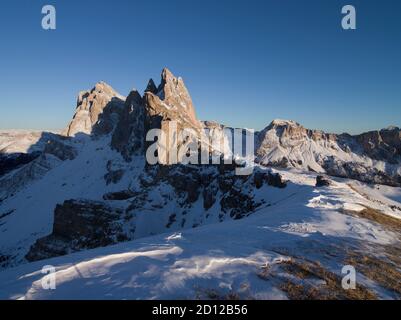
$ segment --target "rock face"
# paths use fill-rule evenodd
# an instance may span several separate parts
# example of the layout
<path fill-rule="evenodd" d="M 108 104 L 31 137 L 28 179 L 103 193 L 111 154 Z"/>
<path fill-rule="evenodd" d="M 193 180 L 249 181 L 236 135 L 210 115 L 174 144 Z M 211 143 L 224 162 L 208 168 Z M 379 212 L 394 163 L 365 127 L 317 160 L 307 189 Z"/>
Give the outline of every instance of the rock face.
<path fill-rule="evenodd" d="M 185 128 L 191 128 L 201 133 L 203 126 L 196 118 L 195 111 L 191 98 L 181 78 L 177 78 L 166 68 L 162 70 L 161 78 L 161 83 L 157 88 L 152 79 L 149 82 L 143 97 L 136 91 L 132 91 L 126 100 L 122 114 L 112 139 L 112 147 L 121 153 L 126 160 L 130 160 L 133 155 L 143 154 L 145 147 L 149 145 L 145 143 L 146 133 L 152 129 L 162 129 L 166 134 L 167 139 L 174 139 L 168 136 L 169 126 L 172 120 L 176 123 L 178 132 Z M 160 159 L 168 159 L 167 153 L 158 155 Z"/>
<path fill-rule="evenodd" d="M 105 246 L 129 239 L 123 231 L 123 211 L 109 206 L 102 202 L 91 201 L 87 200 L 67 200 L 63 204 L 57 205 L 55 209 L 53 230 L 52 234 L 38 240 L 31 248 L 25 258 L 29 261 L 33 261 L 66 254 L 71 252 Z"/>
<path fill-rule="evenodd" d="M 364 182 L 401 186 L 401 147 L 400 129 L 392 128 L 379 131 L 370 132 L 355 136 L 344 134 L 338 135 L 325 133 L 321 131 L 307 129 L 295 122 L 283 120 L 274 120 L 270 125 L 256 135 L 255 150 L 257 162 L 266 166 L 291 167 L 342 177 L 360 180 Z"/>
<path fill-rule="evenodd" d="M 64 143 L 60 140 L 52 139 L 54 140 L 49 140 L 45 147 L 43 152 L 49 154 L 51 154 L 55 156 L 59 159 L 63 161 L 68 160 L 72 160 L 76 157 L 77 153 L 75 149 L 71 146 L 65 143 Z"/>
<path fill-rule="evenodd" d="M 76 110 L 73 119 L 63 133 L 65 135 L 71 137 L 79 133 L 90 135 L 96 129 L 95 134 L 110 133 L 118 119 L 124 103 L 125 98 L 116 92 L 114 89 L 104 82 L 98 82 L 92 90 L 80 92 L 78 97 Z"/>
<path fill-rule="evenodd" d="M 140 94 L 135 90 L 133 90 L 126 99 L 120 119 L 112 137 L 111 146 L 122 154 L 126 160 L 130 160 L 132 155 L 144 154 L 145 134 L 145 109 L 143 100 Z"/>
<path fill-rule="evenodd" d="M 316 178 L 316 187 L 322 187 L 329 186 L 331 185 L 331 181 L 326 177 L 319 175 Z"/>
<path fill-rule="evenodd" d="M 179 165 L 161 165 L 149 166 L 146 172 L 141 178 L 141 185 L 140 189 L 143 193 L 138 193 L 136 197 L 141 197 L 146 199 L 148 194 L 159 186 L 167 185 L 172 186 L 183 212 L 176 212 L 176 217 L 185 216 L 185 212 L 195 203 L 199 201 L 203 204 L 203 207 L 206 212 L 214 206 L 218 207 L 220 221 L 224 220 L 227 216 L 234 219 L 240 219 L 250 214 L 256 209 L 264 203 L 255 198 L 254 188 L 260 188 L 264 186 L 281 188 L 285 188 L 286 184 L 279 174 L 275 174 L 268 170 L 260 171 L 255 171 L 253 175 L 245 176 L 241 176 L 235 175 L 235 164 L 203 165 Z"/>
<path fill-rule="evenodd" d="M 395 126 L 391 128 L 385 129 L 378 131 L 373 131 L 365 133 L 355 136 L 356 141 L 361 145 L 363 149 L 363 153 L 373 159 L 385 161 L 391 164 L 397 164 L 400 158 L 401 154 L 401 130 Z"/>

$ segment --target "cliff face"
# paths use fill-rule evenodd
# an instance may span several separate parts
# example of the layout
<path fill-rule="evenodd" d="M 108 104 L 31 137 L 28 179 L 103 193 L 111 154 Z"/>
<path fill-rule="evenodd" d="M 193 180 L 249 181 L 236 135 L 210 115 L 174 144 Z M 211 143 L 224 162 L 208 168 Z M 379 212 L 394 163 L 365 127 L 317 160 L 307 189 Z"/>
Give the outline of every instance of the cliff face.
<path fill-rule="evenodd" d="M 70 137 L 74 136 L 78 133 L 81 133 L 89 135 L 93 133 L 108 133 L 112 130 L 118 116 L 122 109 L 125 98 L 119 94 L 110 86 L 104 82 L 98 82 L 94 88 L 88 91 L 83 91 L 79 93 L 76 110 L 72 120 L 62 134 Z"/>

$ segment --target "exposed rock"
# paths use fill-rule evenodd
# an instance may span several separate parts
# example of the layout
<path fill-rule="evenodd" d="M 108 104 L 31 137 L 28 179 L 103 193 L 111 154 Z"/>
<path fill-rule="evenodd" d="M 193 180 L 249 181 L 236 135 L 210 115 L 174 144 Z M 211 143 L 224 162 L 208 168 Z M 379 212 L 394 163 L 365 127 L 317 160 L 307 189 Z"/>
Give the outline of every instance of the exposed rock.
<path fill-rule="evenodd" d="M 26 256 L 27 261 L 33 261 L 66 254 L 71 252 L 105 246 L 122 241 L 128 240 L 128 236 L 123 232 L 123 225 L 121 220 L 123 219 L 123 211 L 109 206 L 106 203 L 87 200 L 68 200 L 61 204 L 57 205 L 55 209 L 54 221 L 52 234 L 36 241 Z"/>
<path fill-rule="evenodd" d="M 130 160 L 132 155 L 137 154 L 143 154 L 145 141 L 145 112 L 143 100 L 138 91 L 134 90 L 133 89 L 127 98 L 118 124 L 113 134 L 111 144 L 112 147 L 121 153 L 126 160 Z"/>
<path fill-rule="evenodd" d="M 76 156 L 77 152 L 76 151 L 73 147 L 63 143 L 60 141 L 56 140 L 52 139 L 54 140 L 49 140 L 44 149 L 44 153 L 51 154 L 63 161 L 66 160 L 73 160 Z"/>
<path fill-rule="evenodd" d="M 154 79 L 150 79 L 145 90 L 145 92 L 150 92 L 154 94 L 157 94 L 158 90 L 158 89 L 155 84 L 153 80 Z"/>
<path fill-rule="evenodd" d="M 280 120 L 274 120 L 270 125 L 256 135 L 256 161 L 264 166 L 287 167 L 293 167 L 319 173 L 324 173 L 335 176 L 351 178 L 370 183 L 379 183 L 394 186 L 400 186 L 401 170 L 401 148 L 400 129 L 394 127 L 378 131 L 369 132 L 354 136 L 347 134 L 328 134 L 321 131 L 306 129 L 294 121 Z"/>
<path fill-rule="evenodd" d="M 196 120 L 195 110 L 193 105 L 192 100 L 182 78 L 177 78 L 165 67 L 162 72 L 161 78 L 161 84 L 159 85 L 157 95 L 164 104 L 172 108 L 175 112 L 180 113 L 189 117 L 190 121 L 194 124 L 199 125 L 197 118 Z"/>
<path fill-rule="evenodd" d="M 122 178 L 124 174 L 124 170 L 120 169 L 118 170 L 109 170 L 104 176 L 105 182 L 106 180 L 106 185 L 108 185 L 112 183 L 115 184 L 119 182 Z"/>
<path fill-rule="evenodd" d="M 253 182 L 256 188 L 259 189 L 263 186 L 264 182 L 265 183 L 270 186 L 279 187 L 277 188 L 282 188 L 286 187 L 286 183 L 283 181 L 281 175 L 278 173 L 273 173 L 269 171 L 267 172 L 256 171 L 253 175 Z"/>
<path fill-rule="evenodd" d="M 29 163 L 37 158 L 40 154 L 40 152 L 32 152 L 34 153 L 29 153 L 27 154 L 23 153 L 19 153 L 8 155 L 4 155 L 0 154 L 0 177 L 9 172 Z"/>
<path fill-rule="evenodd" d="M 203 208 L 207 211 L 217 203 L 220 205 L 221 213 L 220 220 L 222 220 L 228 215 L 234 219 L 239 219 L 251 213 L 263 203 L 254 199 L 254 181 L 262 180 L 260 187 L 277 187 L 282 188 L 286 186 L 280 175 L 267 171 L 257 172 L 253 173 L 258 177 L 251 176 L 241 176 L 235 175 L 235 165 L 226 165 L 222 164 L 216 165 L 160 165 L 148 166 L 141 180 L 141 186 L 140 190 L 145 196 L 153 190 L 157 190 L 157 186 L 164 184 L 172 187 L 176 194 L 179 205 L 182 209 L 191 207 L 193 203 L 202 200 Z M 133 206 L 133 210 L 138 209 L 138 206 Z M 136 197 L 132 202 L 136 202 Z"/>
<path fill-rule="evenodd" d="M 126 200 L 134 197 L 139 194 L 130 190 L 121 190 L 123 191 L 113 192 L 107 193 L 103 195 L 103 199 L 106 200 Z"/>
<path fill-rule="evenodd" d="M 205 210 L 207 210 L 209 209 L 215 204 L 216 200 L 216 194 L 218 190 L 217 189 L 215 186 L 207 186 L 203 191 L 203 206 Z"/>
<path fill-rule="evenodd" d="M 282 176 L 278 173 L 274 173 L 268 172 L 265 176 L 266 181 L 269 186 L 271 186 L 279 188 L 285 188 L 287 184 L 285 183 L 287 182 L 283 181 Z"/>
<path fill-rule="evenodd" d="M 316 178 L 316 187 L 322 187 L 329 186 L 331 185 L 331 181 L 327 178 L 323 176 L 319 175 Z"/>
<path fill-rule="evenodd" d="M 33 181 L 37 180 L 41 178 L 49 171 L 58 165 L 61 161 L 60 159 L 50 154 L 42 153 L 39 157 L 18 169 L 1 178 L 0 179 L 0 198 L 5 198 L 13 194 L 18 191 L 29 183 Z"/>
<path fill-rule="evenodd" d="M 371 158 L 388 162 L 392 164 L 397 164 L 401 153 L 401 132 L 399 128 L 394 127 L 389 129 L 384 129 L 380 131 L 373 131 L 361 134 L 355 137 L 356 139 L 361 145 L 363 149 L 363 152 Z"/>
<path fill-rule="evenodd" d="M 107 163 L 106 168 L 107 172 L 104 176 L 105 182 L 106 180 L 106 185 L 108 185 L 112 183 L 115 184 L 119 182 L 122 178 L 125 172 L 125 170 L 118 167 L 114 166 L 113 161 L 109 160 Z"/>
<path fill-rule="evenodd" d="M 145 131 L 147 132 L 151 129 L 161 129 L 166 135 L 167 141 L 171 143 L 176 139 L 178 148 L 185 143 L 192 141 L 196 144 L 200 144 L 200 138 L 203 132 L 203 125 L 196 119 L 195 110 L 193 106 L 191 98 L 181 78 L 176 78 L 167 68 L 162 71 L 162 78 L 156 94 L 149 91 L 145 93 L 144 97 L 145 111 Z M 172 121 L 175 122 L 177 132 L 181 132 L 185 129 L 190 128 L 195 131 L 196 135 L 191 137 L 189 141 L 181 141 L 176 137 L 169 137 L 169 129 Z M 159 152 L 158 156 L 161 163 L 169 164 L 169 153 L 168 148 Z"/>
<path fill-rule="evenodd" d="M 96 128 L 96 134 L 109 133 L 113 128 L 115 124 L 118 120 L 119 114 L 122 110 L 125 98 L 117 93 L 114 89 L 104 82 L 98 82 L 92 90 L 80 92 L 78 97 L 76 110 L 73 119 L 63 133 L 65 136 L 74 136 L 78 133 L 90 135 Z"/>

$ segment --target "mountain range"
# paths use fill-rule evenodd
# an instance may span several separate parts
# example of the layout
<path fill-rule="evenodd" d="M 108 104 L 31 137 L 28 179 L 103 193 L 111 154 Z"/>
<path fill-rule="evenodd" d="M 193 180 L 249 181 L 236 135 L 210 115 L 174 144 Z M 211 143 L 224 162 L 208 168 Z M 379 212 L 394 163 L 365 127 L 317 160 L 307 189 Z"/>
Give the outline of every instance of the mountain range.
<path fill-rule="evenodd" d="M 91 90 L 79 92 L 74 117 L 62 132 L 0 131 L 0 264 L 1 298 L 181 298 L 326 298 L 330 299 L 401 298 L 400 284 L 401 182 L 401 130 L 395 127 L 354 135 L 329 133 L 308 129 L 291 120 L 274 120 L 264 129 L 254 134 L 254 162 L 251 175 L 235 175 L 235 168 L 245 165 L 238 162 L 200 165 L 177 163 L 148 164 L 145 155 L 149 144 L 145 135 L 152 129 L 166 129 L 173 120 L 179 129 L 191 128 L 197 132 L 219 129 L 235 129 L 212 121 L 200 121 L 183 79 L 163 68 L 159 85 L 150 79 L 143 95 L 134 89 L 125 97 L 104 82 L 99 82 Z M 56 267 L 61 289 L 51 292 L 37 287 L 42 275 L 38 272 L 45 262 Z M 351 263 L 362 275 L 356 291 L 345 291 L 340 287 L 341 267 Z M 222 149 L 210 149 L 211 154 L 233 154 L 231 137 L 225 136 Z M 87 280 L 91 285 L 85 290 L 81 290 Z M 385 268 L 386 275 L 376 275 Z"/>

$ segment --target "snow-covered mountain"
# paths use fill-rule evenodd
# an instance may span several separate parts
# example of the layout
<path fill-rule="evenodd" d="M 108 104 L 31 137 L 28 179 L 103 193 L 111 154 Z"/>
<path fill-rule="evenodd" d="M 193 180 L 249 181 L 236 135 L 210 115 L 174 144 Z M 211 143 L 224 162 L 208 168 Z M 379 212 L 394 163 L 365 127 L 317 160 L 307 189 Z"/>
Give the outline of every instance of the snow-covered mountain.
<path fill-rule="evenodd" d="M 292 167 L 342 177 L 346 177 L 370 183 L 377 183 L 401 187 L 401 130 L 396 127 L 364 133 L 354 136 L 347 134 L 328 134 L 321 131 L 307 129 L 294 121 L 274 120 L 265 129 L 258 133 L 256 145 L 256 155 L 260 164 L 279 167 Z"/>
<path fill-rule="evenodd" d="M 224 128 L 215 122 L 199 122 L 189 93 L 182 79 L 163 69 L 159 87 L 151 79 L 143 95 L 133 89 L 125 98 L 104 82 L 96 83 L 95 88 L 79 93 L 75 115 L 62 134 L 46 133 L 26 134 L 12 140 L 9 134 L 0 135 L 1 155 L 8 159 L 24 153 L 26 158 L 6 165 L 0 178 L 0 264 L 4 271 L 0 272 L 0 298 L 231 298 L 292 298 L 307 297 L 348 298 L 399 298 L 401 291 L 396 279 L 400 276 L 399 267 L 401 219 L 400 162 L 400 129 L 394 128 L 357 136 L 328 134 L 306 129 L 293 121 L 275 120 L 255 137 L 256 163 L 250 175 L 235 175 L 235 169 L 245 164 L 224 164 L 192 165 L 168 163 L 151 165 L 144 159 L 147 148 L 146 133 L 151 129 L 167 129 L 173 120 L 179 129 L 189 127 L 200 133 L 205 129 Z M 354 264 L 364 274 L 356 292 L 344 292 L 340 286 L 341 265 Z M 50 292 L 40 289 L 40 268 L 46 264 L 57 266 L 58 290 Z M 224 141 L 222 149 L 209 146 L 209 156 L 232 151 L 230 142 Z M 388 272 L 383 278 L 372 275 L 372 268 L 387 268 Z M 323 177 L 322 173 L 344 178 Z"/>

